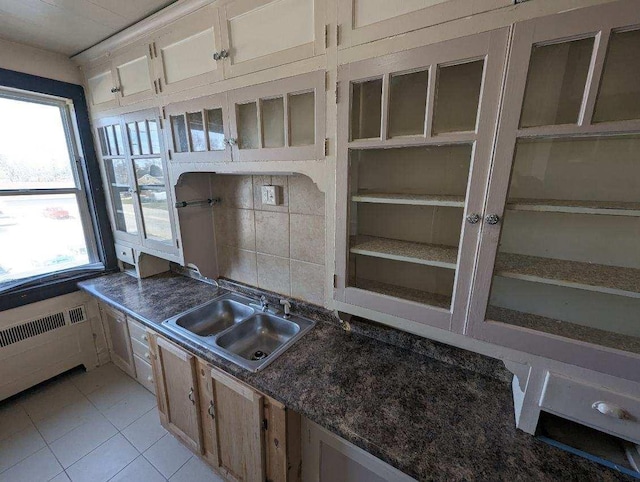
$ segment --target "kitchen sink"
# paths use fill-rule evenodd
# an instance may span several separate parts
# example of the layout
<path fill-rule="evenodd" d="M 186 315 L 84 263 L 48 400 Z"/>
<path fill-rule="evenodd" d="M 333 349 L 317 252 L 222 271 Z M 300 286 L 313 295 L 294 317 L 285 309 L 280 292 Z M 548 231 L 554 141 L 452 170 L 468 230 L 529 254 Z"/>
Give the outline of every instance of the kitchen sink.
<path fill-rule="evenodd" d="M 240 302 L 229 299 L 220 299 L 208 303 L 177 317 L 174 324 L 197 335 L 202 336 L 207 336 L 214 335 L 221 332 L 253 314 L 254 310 L 250 307 Z"/>
<path fill-rule="evenodd" d="M 217 343 L 220 347 L 249 360 L 260 360 L 267 357 L 295 336 L 300 330 L 300 326 L 290 321 L 267 314 L 261 313 L 255 315 L 234 327 L 218 338 Z"/>
<path fill-rule="evenodd" d="M 274 360 L 314 326 L 314 321 L 294 315 L 287 316 L 275 309 L 262 306 L 253 299 L 229 292 L 206 303 L 171 318 L 163 322 L 164 326 L 203 347 L 251 371 L 258 371 L 264 368 Z"/>

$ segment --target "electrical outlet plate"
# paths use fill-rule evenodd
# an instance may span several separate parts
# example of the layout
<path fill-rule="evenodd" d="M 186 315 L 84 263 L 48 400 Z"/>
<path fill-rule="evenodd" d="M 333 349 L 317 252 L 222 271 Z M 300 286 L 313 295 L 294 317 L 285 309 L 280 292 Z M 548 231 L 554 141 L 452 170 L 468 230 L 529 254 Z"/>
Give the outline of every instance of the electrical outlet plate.
<path fill-rule="evenodd" d="M 280 205 L 281 203 L 280 186 L 265 185 L 261 187 L 262 200 L 262 204 L 267 205 Z"/>

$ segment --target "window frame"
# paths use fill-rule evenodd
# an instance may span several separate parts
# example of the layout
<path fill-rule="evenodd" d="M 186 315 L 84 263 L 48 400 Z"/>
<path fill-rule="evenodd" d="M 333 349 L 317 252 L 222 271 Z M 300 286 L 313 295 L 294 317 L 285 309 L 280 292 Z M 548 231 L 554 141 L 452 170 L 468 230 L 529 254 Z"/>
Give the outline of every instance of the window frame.
<path fill-rule="evenodd" d="M 40 277 L 26 278 L 25 282 L 0 294 L 0 311 L 17 307 L 76 291 L 78 281 L 117 271 L 117 259 L 115 253 L 114 240 L 109 221 L 99 166 L 97 160 L 83 87 L 78 85 L 0 68 L 0 86 L 14 92 L 16 98 L 31 99 L 40 95 L 43 102 L 48 96 L 54 105 L 66 104 L 63 115 L 68 117 L 64 123 L 68 147 L 74 152 L 70 152 L 71 159 L 76 161 L 76 168 L 74 174 L 76 178 L 76 188 L 55 189 L 56 193 L 73 192 L 77 198 L 88 247 L 93 250 L 99 262 L 68 270 L 56 271 Z M 53 190 L 31 190 L 33 194 L 54 194 Z M 22 191 L 14 194 L 30 195 Z"/>

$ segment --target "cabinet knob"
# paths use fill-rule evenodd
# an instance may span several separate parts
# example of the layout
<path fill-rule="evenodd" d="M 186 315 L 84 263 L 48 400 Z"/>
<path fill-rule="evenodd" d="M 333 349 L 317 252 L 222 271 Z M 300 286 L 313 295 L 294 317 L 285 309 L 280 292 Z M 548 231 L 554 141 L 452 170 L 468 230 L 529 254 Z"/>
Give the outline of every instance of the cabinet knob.
<path fill-rule="evenodd" d="M 228 51 L 223 49 L 219 52 L 214 52 L 213 57 L 214 60 L 218 61 L 226 58 L 229 56 L 229 52 Z"/>
<path fill-rule="evenodd" d="M 215 417 L 215 410 L 213 401 L 211 399 L 209 406 L 207 410 L 208 413 L 211 417 L 213 420 Z"/>
<path fill-rule="evenodd" d="M 144 356 L 146 357 L 144 358 L 150 359 L 151 357 L 149 352 L 145 352 Z"/>
<path fill-rule="evenodd" d="M 194 391 L 193 387 L 191 387 L 189 392 L 188 395 L 189 400 L 195 405 Z"/>
<path fill-rule="evenodd" d="M 474 224 L 478 223 L 480 219 L 480 215 L 477 213 L 474 213 L 467 215 L 466 219 L 468 223 L 473 224 Z"/>
<path fill-rule="evenodd" d="M 228 138 L 230 139 L 225 139 L 225 141 L 229 146 L 233 146 L 237 144 L 237 139 L 235 138 Z"/>
<path fill-rule="evenodd" d="M 111 89 L 111 93 L 115 93 L 120 92 L 120 87 L 114 87 Z"/>
<path fill-rule="evenodd" d="M 602 401 L 597 401 L 592 404 L 592 408 L 602 414 L 607 416 L 621 420 L 633 420 L 633 418 L 628 412 L 621 408 L 608 402 Z"/>
<path fill-rule="evenodd" d="M 500 216 L 496 214 L 490 214 L 486 216 L 485 220 L 487 224 L 494 225 L 498 224 L 500 220 Z"/>
<path fill-rule="evenodd" d="M 146 334 L 142 336 L 142 338 L 144 341 L 148 341 L 148 337 Z"/>
<path fill-rule="evenodd" d="M 153 383 L 154 381 L 152 376 L 148 376 L 147 379 L 149 382 Z"/>

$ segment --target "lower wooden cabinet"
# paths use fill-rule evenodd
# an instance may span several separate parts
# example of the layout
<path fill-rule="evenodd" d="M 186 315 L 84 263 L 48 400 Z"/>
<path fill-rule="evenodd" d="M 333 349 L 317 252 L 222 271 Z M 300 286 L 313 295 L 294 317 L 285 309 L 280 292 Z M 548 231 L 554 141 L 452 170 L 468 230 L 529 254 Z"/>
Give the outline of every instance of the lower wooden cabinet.
<path fill-rule="evenodd" d="M 136 373 L 126 315 L 100 302 L 99 307 L 103 323 L 107 337 L 107 342 L 112 362 L 130 376 L 136 378 Z"/>
<path fill-rule="evenodd" d="M 227 480 L 253 482 L 292 482 L 301 480 L 301 447 L 300 414 L 287 410 L 285 406 L 196 357 L 160 336 L 148 332 L 152 357 L 152 361 L 160 418 L 164 427 L 175 435 L 208 463 Z"/>

